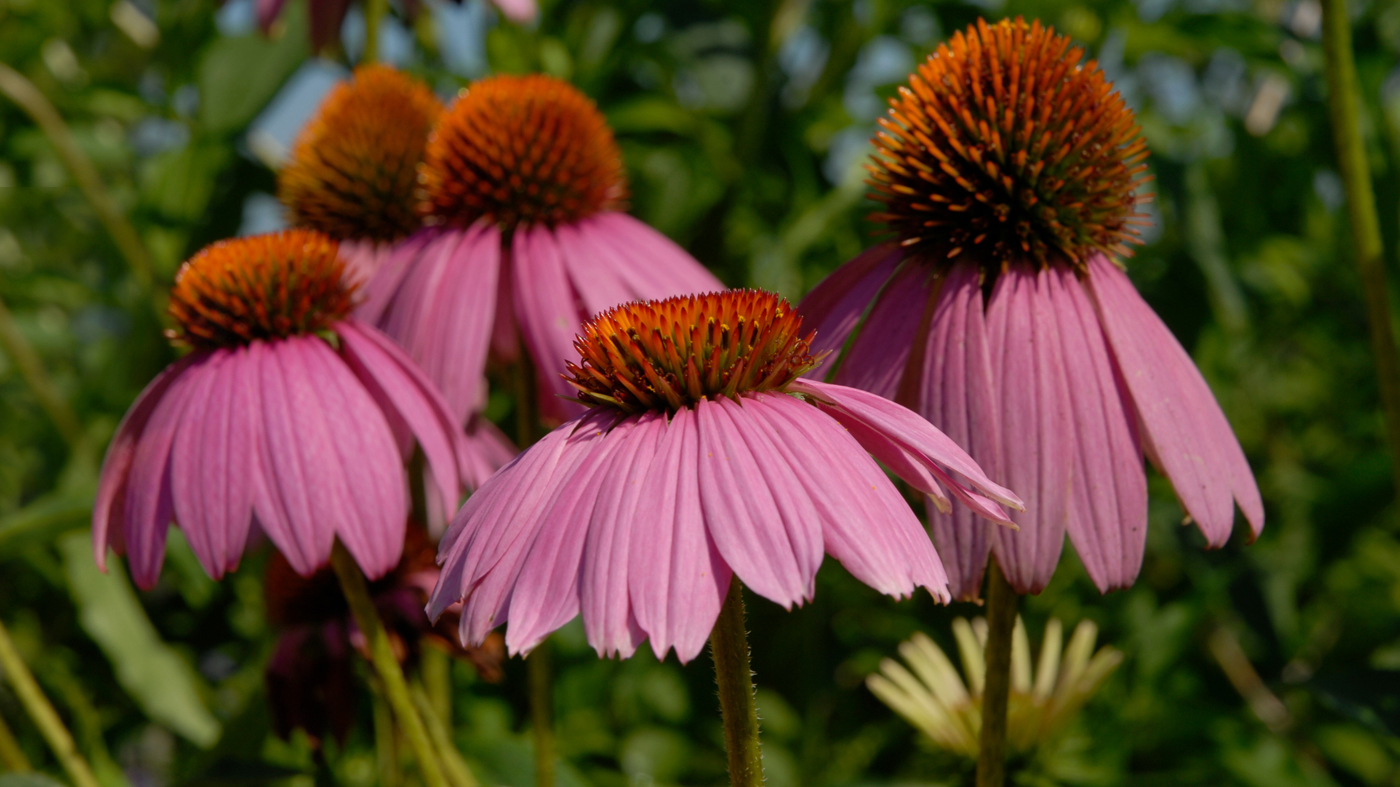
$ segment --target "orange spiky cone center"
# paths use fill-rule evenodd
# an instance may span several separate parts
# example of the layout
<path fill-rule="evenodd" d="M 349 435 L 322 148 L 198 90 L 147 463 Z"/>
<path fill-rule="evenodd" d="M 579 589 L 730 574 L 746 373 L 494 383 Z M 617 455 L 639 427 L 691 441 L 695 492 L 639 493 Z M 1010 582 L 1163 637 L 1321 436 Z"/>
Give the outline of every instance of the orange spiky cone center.
<path fill-rule="evenodd" d="M 205 247 L 180 268 L 171 294 L 169 311 L 178 326 L 171 338 L 200 350 L 244 345 L 256 340 L 273 340 L 322 331 L 348 316 L 352 307 L 353 287 L 345 283 L 337 242 L 317 231 L 297 229 L 223 241 Z"/>
<path fill-rule="evenodd" d="M 608 406 L 630 413 L 652 410 L 673 412 L 705 399 L 782 389 L 821 360 L 809 354 L 813 332 L 801 332 L 801 319 L 786 300 L 776 294 L 753 290 L 738 290 L 619 305 L 588 320 L 575 344 L 583 363 L 568 363 L 568 382 L 578 390 L 579 401 L 589 405 Z"/>
<path fill-rule="evenodd" d="M 278 176 L 278 194 L 295 225 L 319 230 L 338 240 L 394 241 L 414 232 L 422 223 L 417 208 L 417 173 L 431 130 L 444 107 L 425 85 L 388 66 L 375 65 L 358 68 L 353 79 L 334 88 L 298 138 L 289 160 Z"/>
<path fill-rule="evenodd" d="M 1151 198 L 1138 193 L 1145 180 L 1147 149 L 1132 112 L 1093 60 L 1082 62 L 1084 51 L 1050 29 L 1018 18 L 990 25 L 981 20 L 939 47 L 900 90 L 874 141 L 877 152 L 868 168 L 874 198 L 884 206 L 870 218 L 885 223 L 903 243 L 939 260 L 972 251 L 982 260 L 1004 265 L 1014 259 L 1061 259 L 1080 266 L 1093 251 L 1125 256 L 1139 239 L 1136 227 L 1144 223 L 1135 206 Z"/>
<path fill-rule="evenodd" d="M 465 91 L 447 111 L 429 143 L 423 169 L 424 205 L 432 221 L 463 227 L 485 217 L 507 230 L 522 224 L 555 226 L 579 220 L 600 211 L 622 208 L 628 191 L 620 152 L 605 121 L 593 102 L 572 86 L 553 77 L 500 75 L 478 81 Z"/>

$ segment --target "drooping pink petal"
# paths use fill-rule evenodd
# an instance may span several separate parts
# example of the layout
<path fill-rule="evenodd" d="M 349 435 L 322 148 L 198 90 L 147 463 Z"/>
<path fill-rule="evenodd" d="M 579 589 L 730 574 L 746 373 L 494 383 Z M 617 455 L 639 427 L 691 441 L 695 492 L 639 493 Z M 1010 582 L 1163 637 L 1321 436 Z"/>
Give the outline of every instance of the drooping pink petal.
<path fill-rule="evenodd" d="M 625 213 L 606 211 L 575 223 L 580 241 L 600 251 L 599 258 L 607 263 L 631 289 L 633 299 L 654 300 L 679 295 L 722 291 L 726 288 L 715 276 L 679 246 L 657 230 Z M 578 288 L 582 271 L 571 271 L 574 283 Z"/>
<path fill-rule="evenodd" d="M 948 601 L 946 576 L 938 556 L 917 518 L 881 469 L 842 426 L 815 407 L 783 394 L 761 394 L 746 398 L 745 406 L 753 412 L 752 424 L 767 437 L 773 453 L 784 467 L 791 468 L 821 521 L 825 551 L 838 559 L 856 578 L 883 593 L 898 597 L 910 596 L 921 585 L 942 601 Z"/>
<path fill-rule="evenodd" d="M 1233 503 L 1237 501 L 1255 537 L 1264 528 L 1263 506 L 1254 477 L 1237 439 L 1205 380 L 1178 341 L 1137 292 L 1125 273 L 1101 255 L 1090 258 L 1087 286 L 1096 303 L 1100 323 L 1142 425 L 1144 442 L 1153 446 L 1154 462 L 1172 484 L 1187 513 L 1195 520 L 1213 548 L 1225 545 L 1233 524 Z"/>
<path fill-rule="evenodd" d="M 125 501 L 133 459 L 142 436 L 156 408 L 175 382 L 190 365 L 203 360 L 204 353 L 193 353 L 166 368 L 145 388 L 122 419 L 108 448 L 100 471 L 98 486 L 94 502 L 92 527 L 95 563 L 105 572 L 108 546 L 124 551 Z"/>
<path fill-rule="evenodd" d="M 535 0 L 491 0 L 492 4 L 496 6 L 506 18 L 516 23 L 527 23 L 533 21 L 538 14 L 538 8 Z"/>
<path fill-rule="evenodd" d="M 408 511 L 405 473 L 390 428 L 382 410 L 346 365 L 325 342 L 314 336 L 283 340 L 289 351 L 282 366 L 296 420 L 294 427 L 302 441 L 304 472 L 319 510 L 328 512 L 333 501 L 341 511 L 334 524 L 337 535 L 369 578 L 377 578 L 394 569 L 401 559 Z"/>
<path fill-rule="evenodd" d="M 639 418 L 635 416 L 620 420 L 591 450 L 584 461 L 575 465 L 572 473 L 558 478 L 557 492 L 512 583 L 506 642 L 509 653 L 528 653 L 553 631 L 579 614 L 582 600 L 580 590 L 583 550 L 607 477 L 616 457 L 633 449 Z"/>
<path fill-rule="evenodd" d="M 478 488 L 500 468 L 510 461 L 519 452 L 513 442 L 490 421 L 481 416 L 476 416 L 468 421 L 464 433 L 467 446 L 466 456 L 462 478 L 468 489 Z"/>
<path fill-rule="evenodd" d="M 673 414 L 656 450 L 655 458 L 642 486 L 647 493 L 639 500 L 637 519 L 646 526 L 633 528 L 634 543 L 629 554 L 629 587 L 633 613 L 650 640 L 654 654 L 661 660 L 672 646 L 682 664 L 696 658 L 707 642 L 730 586 L 732 574 L 707 531 L 702 516 L 698 477 L 700 451 L 697 414 L 687 407 Z"/>
<path fill-rule="evenodd" d="M 916 342 L 923 323 L 923 316 L 929 305 L 931 291 L 936 284 L 930 266 L 915 262 L 900 267 L 879 296 L 868 317 L 843 357 L 832 382 L 870 392 L 890 400 L 896 400 L 911 360 L 911 348 Z"/>
<path fill-rule="evenodd" d="M 354 313 L 357 318 L 369 324 L 380 325 L 386 311 L 395 299 L 406 277 L 414 268 L 427 247 L 449 231 L 438 227 L 430 227 L 419 231 L 390 248 L 376 269 L 359 290 L 360 301 L 357 305 Z"/>
<path fill-rule="evenodd" d="M 1135 432 L 1135 416 L 1130 403 L 1121 396 L 1106 342 L 1093 305 L 1073 271 L 1053 267 L 1048 273 L 1051 304 L 1058 327 L 1069 386 L 1076 451 L 1068 533 L 1086 570 L 1102 592 L 1129 586 L 1137 577 L 1144 554 L 1147 522 L 1147 490 L 1142 454 Z"/>
<path fill-rule="evenodd" d="M 113 502 L 122 507 L 121 520 L 124 544 L 132 577 L 140 588 L 149 589 L 158 581 L 165 550 L 167 532 L 173 516 L 170 458 L 174 443 L 193 393 L 199 390 L 217 370 L 220 359 L 212 353 L 197 353 L 198 357 L 181 370 L 154 406 L 135 446 L 123 498 Z"/>
<path fill-rule="evenodd" d="M 826 379 L 828 371 L 840 356 L 842 349 L 877 295 L 886 284 L 903 258 L 903 250 L 892 244 L 881 244 L 867 250 L 832 273 L 811 290 L 798 306 L 798 312 L 803 318 L 803 329 L 817 331 L 811 353 L 829 352 L 822 365 L 808 373 L 809 379 Z"/>
<path fill-rule="evenodd" d="M 643 498 L 655 495 L 657 490 L 645 488 L 644 483 L 667 425 L 666 414 L 650 412 L 641 415 L 631 432 L 625 436 L 626 443 L 613 453 L 611 464 L 598 476 L 599 494 L 590 519 L 581 558 L 580 595 L 584 628 L 589 643 L 601 657 L 616 656 L 630 658 L 645 635 L 635 624 L 629 593 L 631 554 L 641 530 L 656 526 L 655 518 L 639 518 Z"/>
<path fill-rule="evenodd" d="M 1000 275 L 989 302 L 986 315 L 989 348 L 999 412 L 1000 468 L 1006 483 L 1028 495 L 1026 511 L 1011 515 L 1020 532 L 996 531 L 993 548 L 1001 570 L 1017 593 L 1038 593 L 1048 584 L 1062 552 L 1070 504 L 1070 486 L 1075 456 L 1065 364 L 1049 291 L 1049 273 L 1015 265 Z"/>
<path fill-rule="evenodd" d="M 818 406 L 844 424 L 852 420 L 862 423 L 916 459 L 943 484 L 950 484 L 943 467 L 956 473 L 978 491 L 997 502 L 1018 509 L 1022 508 L 1022 501 L 1014 492 L 993 482 L 964 450 L 926 420 L 905 407 L 865 391 L 803 378 L 789 385 L 789 392 L 805 394 L 817 401 Z M 904 478 L 911 483 L 919 483 L 919 477 Z"/>
<path fill-rule="evenodd" d="M 932 318 L 926 345 L 918 350 L 924 354 L 917 404 L 918 412 L 960 446 L 965 446 L 989 477 L 1001 480 L 998 455 L 998 423 L 987 342 L 979 270 L 973 262 L 957 262 L 946 275 Z M 966 507 L 955 507 L 945 512 L 931 502 L 928 508 L 931 534 L 948 571 L 950 591 L 958 600 L 977 600 L 991 544 L 993 526 Z"/>
<path fill-rule="evenodd" d="M 575 399 L 561 399 L 559 395 L 570 396 L 573 391 L 562 378 L 566 361 L 578 362 L 578 354 L 572 345 L 583 319 L 568 277 L 559 243 L 550 229 L 542 225 L 529 229 L 521 228 L 515 232 L 512 249 L 512 266 L 514 306 L 522 336 L 535 366 L 540 395 L 540 414 L 548 420 L 563 421 L 582 413 L 584 407 Z"/>
<path fill-rule="evenodd" d="M 244 550 L 252 520 L 253 480 L 257 422 L 247 349 L 241 348 L 214 351 L 210 369 L 190 391 L 190 399 L 175 437 L 171 461 L 172 499 L 175 519 L 207 574 L 216 580 L 237 567 Z"/>
<path fill-rule="evenodd" d="M 696 406 L 699 440 L 699 490 L 705 523 L 723 559 L 751 590 L 787 608 L 808 601 L 814 593 L 814 581 L 824 553 L 818 524 L 810 515 L 810 501 L 803 501 L 800 487 L 770 456 L 756 456 L 744 439 L 752 416 L 726 397 L 718 400 L 701 400 Z"/>
<path fill-rule="evenodd" d="M 448 230 L 429 238 L 416 261 L 411 264 L 377 324 L 391 338 L 401 345 L 437 386 L 460 424 L 485 404 L 485 366 L 494 320 L 501 253 L 499 232 L 494 224 L 480 223 L 466 230 Z M 382 286 L 378 276 L 370 288 Z M 393 271 L 384 270 L 379 276 L 389 277 Z"/>
<path fill-rule="evenodd" d="M 638 299 L 638 289 L 629 282 L 623 262 L 605 245 L 599 242 L 597 225 L 585 219 L 585 223 L 561 225 L 554 230 L 569 280 L 578 296 L 583 316 L 592 316 L 614 306 Z"/>
<path fill-rule="evenodd" d="M 367 239 L 354 240 L 346 239 L 339 242 L 338 253 L 345 266 L 344 279 L 348 282 L 363 288 L 395 253 L 397 247 L 393 244 Z"/>

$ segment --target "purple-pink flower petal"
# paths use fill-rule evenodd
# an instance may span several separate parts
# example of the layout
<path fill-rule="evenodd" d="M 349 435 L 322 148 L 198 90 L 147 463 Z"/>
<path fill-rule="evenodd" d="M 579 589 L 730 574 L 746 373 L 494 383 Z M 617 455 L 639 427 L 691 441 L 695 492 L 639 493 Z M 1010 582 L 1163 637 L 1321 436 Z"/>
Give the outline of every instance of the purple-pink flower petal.
<path fill-rule="evenodd" d="M 597 259 L 606 261 L 632 289 L 631 299 L 642 300 L 658 299 L 678 295 L 720 291 L 726 288 L 717 278 L 679 246 L 657 230 L 628 214 L 612 211 L 605 211 L 575 223 L 580 242 L 600 250 Z M 581 288 L 580 280 L 592 274 L 589 270 L 570 270 L 574 283 Z"/>
<path fill-rule="evenodd" d="M 812 289 L 797 307 L 805 328 L 817 332 L 812 349 L 813 355 L 824 352 L 829 353 L 823 363 L 807 374 L 811 379 L 825 379 L 828 371 L 838 358 L 847 338 L 854 331 L 873 300 L 887 283 L 903 258 L 902 250 L 891 244 L 882 244 L 865 251 L 848 263 L 842 266 Z"/>
<path fill-rule="evenodd" d="M 893 401 L 899 400 L 900 387 L 909 369 L 912 347 L 917 343 L 922 321 L 918 317 L 928 309 L 931 291 L 935 283 L 933 273 L 927 266 L 912 263 L 902 266 L 888 282 L 854 340 L 842 358 L 832 382 L 867 391 Z"/>
<path fill-rule="evenodd" d="M 1195 520 L 1212 547 L 1224 546 L 1229 537 L 1234 517 L 1234 505 L 1237 501 L 1255 537 L 1263 530 L 1264 512 L 1256 482 L 1233 431 L 1200 372 L 1167 327 L 1139 295 L 1124 272 L 1100 255 L 1089 259 L 1088 287 L 1095 300 L 1100 322 L 1144 430 L 1143 439 L 1155 464 L 1171 481 L 1187 513 Z"/>
<path fill-rule="evenodd" d="M 1048 290 L 1050 273 L 1015 267 L 1001 273 L 986 310 L 988 341 L 999 408 L 1000 470 L 1007 485 L 1024 492 L 1036 503 L 1012 517 L 1020 532 L 995 532 L 993 549 L 1002 572 L 1018 593 L 1038 593 L 1049 581 L 1062 553 L 1070 503 L 1070 485 L 1075 457 L 1068 390 L 1061 344 Z"/>
<path fill-rule="evenodd" d="M 554 394 L 568 395 L 572 390 L 559 376 L 565 368 L 566 362 L 579 360 L 572 343 L 582 322 L 564 262 L 564 254 L 552 231 L 544 226 L 517 229 L 513 239 L 512 266 L 514 307 L 521 333 L 535 366 L 540 372 L 540 413 L 549 420 L 563 421 L 582 413 L 584 407 L 575 399 L 565 400 Z M 558 370 L 553 376 L 546 370 Z"/>

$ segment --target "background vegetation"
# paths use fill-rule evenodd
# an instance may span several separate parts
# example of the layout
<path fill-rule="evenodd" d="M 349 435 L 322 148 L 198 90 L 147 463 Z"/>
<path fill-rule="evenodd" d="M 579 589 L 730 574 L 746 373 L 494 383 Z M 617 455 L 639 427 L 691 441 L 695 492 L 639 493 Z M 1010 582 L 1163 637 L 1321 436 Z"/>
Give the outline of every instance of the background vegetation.
<path fill-rule="evenodd" d="M 570 80 L 596 99 L 617 131 L 632 178 L 633 211 L 689 248 L 729 284 L 768 287 L 795 298 L 870 241 L 860 166 L 883 100 L 933 46 L 980 15 L 1039 17 L 1084 44 L 1135 106 L 1154 154 L 1156 224 L 1130 267 L 1135 282 L 1203 367 L 1255 465 L 1270 522 L 1259 542 L 1207 553 L 1162 479 L 1153 476 L 1148 559 L 1134 588 L 1101 598 L 1069 552 L 1051 588 L 1025 605 L 1033 641 L 1049 616 L 1092 619 L 1127 659 L 1072 727 L 1017 771 L 1020 785 L 1400 785 L 1400 536 L 1364 320 L 1327 125 L 1317 0 L 719 0 L 546 2 L 538 25 L 505 25 L 479 0 L 456 6 L 430 0 L 411 22 L 391 21 L 383 51 L 446 95 L 486 72 L 543 70 Z M 107 787 L 192 784 L 375 784 L 370 704 L 361 697 L 355 733 L 318 768 L 304 739 L 282 742 L 271 734 L 262 671 L 274 640 L 262 607 L 261 555 L 220 584 L 209 580 L 177 537 L 158 589 L 137 594 L 119 569 L 102 576 L 92 565 L 87 522 L 100 452 L 135 394 L 174 354 L 161 335 L 164 289 L 181 259 L 219 237 L 275 227 L 274 168 L 298 124 L 362 45 L 364 23 L 353 9 L 339 48 L 314 58 L 307 45 L 305 0 L 293 0 L 270 37 L 257 34 L 250 0 L 0 0 L 0 62 L 26 76 L 55 106 L 135 237 L 119 246 L 51 138 L 11 100 L 0 101 L 0 614 Z M 862 686 L 862 679 L 911 632 L 924 630 L 953 652 L 949 622 L 977 608 L 885 600 L 829 563 L 811 606 L 788 613 L 760 600 L 749 606 L 772 786 L 970 784 L 967 764 L 929 748 Z M 658 663 L 645 651 L 629 662 L 598 661 L 575 624 L 555 638 L 561 785 L 719 785 L 725 778 L 710 665 Z M 1353 3 L 1366 132 L 1392 274 L 1400 241 L 1400 1 L 1362 0 Z M 531 764 L 521 661 L 510 661 L 501 684 L 482 684 L 464 664 L 456 672 L 457 741 L 489 784 L 529 785 Z M 53 764 L 12 694 L 0 687 L 0 713 L 36 765 Z"/>

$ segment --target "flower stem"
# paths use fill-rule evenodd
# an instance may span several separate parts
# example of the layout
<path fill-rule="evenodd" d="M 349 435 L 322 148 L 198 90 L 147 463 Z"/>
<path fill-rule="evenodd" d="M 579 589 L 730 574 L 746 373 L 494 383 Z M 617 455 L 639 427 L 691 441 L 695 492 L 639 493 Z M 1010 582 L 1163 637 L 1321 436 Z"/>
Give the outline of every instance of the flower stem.
<path fill-rule="evenodd" d="M 388 5 L 388 0 L 364 0 L 364 12 L 366 39 L 361 61 L 363 65 L 377 62 L 378 56 L 380 23 L 387 11 Z"/>
<path fill-rule="evenodd" d="M 553 700 L 550 661 L 550 644 L 547 638 L 537 646 L 526 658 L 528 688 L 531 718 L 535 744 L 536 787 L 551 787 L 555 784 L 552 718 Z"/>
<path fill-rule="evenodd" d="M 19 745 L 12 732 L 1 716 L 0 719 L 0 766 L 4 767 L 5 771 L 17 773 L 24 773 L 32 770 L 32 766 Z"/>
<path fill-rule="evenodd" d="M 0 669 L 8 679 L 21 703 L 40 731 L 75 787 L 100 787 L 90 767 L 77 749 L 72 736 L 24 663 L 8 634 L 4 624 L 0 621 Z"/>
<path fill-rule="evenodd" d="M 399 787 L 398 752 L 395 739 L 396 735 L 392 714 L 385 699 L 381 681 L 373 680 L 372 703 L 376 756 L 381 787 Z"/>
<path fill-rule="evenodd" d="M 976 778 L 976 787 L 1002 787 L 1005 780 L 1005 764 L 1007 736 L 1007 718 L 1011 665 L 1012 635 L 1016 616 L 1017 596 L 993 558 L 988 567 L 987 613 L 988 629 L 985 651 L 985 679 L 982 700 L 982 716 Z"/>
<path fill-rule="evenodd" d="M 387 699 L 400 728 L 405 733 L 419 766 L 419 771 L 427 787 L 448 787 L 427 730 L 412 701 L 401 666 L 396 657 L 370 595 L 367 582 L 358 564 L 342 544 L 337 540 L 332 551 L 332 564 L 351 611 L 367 643 L 371 664 L 378 675 Z"/>
<path fill-rule="evenodd" d="M 446 777 L 453 787 L 478 787 L 478 783 L 467 764 L 452 742 L 450 730 L 439 717 L 432 701 L 422 687 L 415 684 L 410 690 L 426 724 L 429 734 L 437 748 Z"/>
<path fill-rule="evenodd" d="M 1356 72 L 1346 0 L 1323 0 L 1323 31 L 1329 110 L 1339 166 L 1344 184 L 1354 251 L 1367 307 L 1372 349 L 1375 358 L 1393 470 L 1396 476 L 1396 491 L 1400 494 L 1400 361 L 1397 356 L 1389 305 L 1389 295 L 1383 263 L 1383 246 L 1365 147 L 1360 128 Z"/>
<path fill-rule="evenodd" d="M 710 639 L 723 721 L 731 787 L 761 787 L 764 781 L 759 732 L 742 599 L 742 583 L 734 577 Z"/>

